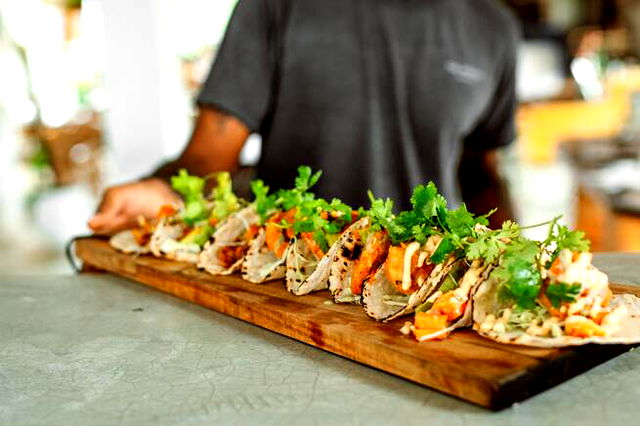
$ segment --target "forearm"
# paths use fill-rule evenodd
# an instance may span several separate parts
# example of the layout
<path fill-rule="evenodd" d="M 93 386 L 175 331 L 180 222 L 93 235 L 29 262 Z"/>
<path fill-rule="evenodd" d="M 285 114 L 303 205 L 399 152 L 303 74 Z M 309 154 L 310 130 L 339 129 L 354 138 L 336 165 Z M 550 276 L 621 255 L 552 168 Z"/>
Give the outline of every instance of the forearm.
<path fill-rule="evenodd" d="M 497 207 L 496 211 L 490 218 L 490 224 L 492 228 L 500 227 L 505 220 L 513 220 L 514 216 L 507 185 L 499 172 L 499 157 L 496 151 L 488 152 L 465 152 L 460 162 L 459 177 L 463 198 L 469 210 L 477 214 L 483 214 Z"/>
<path fill-rule="evenodd" d="M 218 110 L 203 108 L 199 113 L 191 138 L 187 146 L 178 158 L 164 164 L 151 174 L 151 177 L 167 180 L 181 168 L 185 168 L 192 174 L 202 176 L 219 171 L 235 171 L 239 168 L 238 157 L 244 143 L 249 134 L 248 128 L 241 122 L 234 117 Z"/>

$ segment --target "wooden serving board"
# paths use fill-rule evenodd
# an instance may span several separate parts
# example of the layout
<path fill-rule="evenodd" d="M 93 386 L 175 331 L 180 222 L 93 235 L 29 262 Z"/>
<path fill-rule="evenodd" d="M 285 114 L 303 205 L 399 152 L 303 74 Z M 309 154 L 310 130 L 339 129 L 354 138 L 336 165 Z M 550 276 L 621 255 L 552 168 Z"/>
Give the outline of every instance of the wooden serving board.
<path fill-rule="evenodd" d="M 236 276 L 212 276 L 188 264 L 145 256 L 136 257 L 117 252 L 105 241 L 93 237 L 76 241 L 76 255 L 84 262 L 85 270 L 103 270 L 132 279 L 162 291 L 378 369 L 494 410 L 504 408 L 547 389 L 631 349 L 630 345 L 588 345 L 583 347 L 563 349 L 542 349 L 501 344 L 482 338 L 471 330 L 459 330 L 443 341 L 418 343 L 413 338 L 401 335 L 399 329 L 406 319 L 384 324 L 369 319 L 360 306 L 326 303 L 329 298 L 328 292 L 324 291 L 301 297 L 290 294 L 279 280 L 261 285 L 249 283 Z M 632 286 L 612 286 L 616 292 L 640 293 L 640 288 Z"/>

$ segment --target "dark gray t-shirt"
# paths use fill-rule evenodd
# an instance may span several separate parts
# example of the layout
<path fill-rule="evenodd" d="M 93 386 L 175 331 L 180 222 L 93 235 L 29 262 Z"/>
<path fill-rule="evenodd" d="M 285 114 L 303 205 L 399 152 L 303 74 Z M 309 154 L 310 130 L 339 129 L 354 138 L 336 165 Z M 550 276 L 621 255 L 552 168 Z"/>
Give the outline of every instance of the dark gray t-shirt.
<path fill-rule="evenodd" d="M 513 127 L 515 55 L 518 31 L 511 15 L 488 0 L 239 0 L 214 64 L 198 99 L 200 105 L 216 107 L 233 115 L 263 137 L 263 150 L 258 169 L 259 176 L 273 188 L 291 188 L 297 165 L 307 165 L 325 172 L 314 192 L 326 198 L 337 197 L 356 206 L 368 206 L 366 191 L 370 188 L 377 196 L 394 198 L 398 207 L 407 207 L 411 190 L 415 185 L 433 180 L 454 206 L 461 201 L 456 175 L 462 148 L 485 150 L 507 145 L 514 137 Z"/>

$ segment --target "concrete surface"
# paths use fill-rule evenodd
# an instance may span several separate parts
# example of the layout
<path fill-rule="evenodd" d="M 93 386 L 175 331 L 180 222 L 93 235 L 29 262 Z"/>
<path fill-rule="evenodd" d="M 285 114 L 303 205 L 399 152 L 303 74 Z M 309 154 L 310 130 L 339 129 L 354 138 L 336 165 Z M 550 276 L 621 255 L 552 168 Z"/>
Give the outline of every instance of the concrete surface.
<path fill-rule="evenodd" d="M 502 412 L 494 413 L 223 315 L 208 310 L 123 279 L 105 275 L 78 276 L 0 276 L 0 425 L 95 425 L 326 424 L 392 424 L 501 425 L 578 424 L 583 425 L 638 424 L 640 415 L 640 351 L 629 352 L 546 392 Z M 597 262 L 617 281 L 638 282 L 640 255 L 602 255 Z"/>

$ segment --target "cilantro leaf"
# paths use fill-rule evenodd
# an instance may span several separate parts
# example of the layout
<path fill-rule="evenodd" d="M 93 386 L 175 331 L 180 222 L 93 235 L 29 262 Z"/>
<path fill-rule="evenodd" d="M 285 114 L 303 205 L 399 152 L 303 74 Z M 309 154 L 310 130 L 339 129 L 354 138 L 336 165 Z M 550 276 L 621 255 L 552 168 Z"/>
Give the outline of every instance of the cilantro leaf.
<path fill-rule="evenodd" d="M 320 170 L 313 175 L 311 168 L 307 166 L 300 166 L 298 169 L 298 174 L 295 180 L 294 188 L 289 190 L 280 189 L 277 193 L 276 200 L 275 202 L 278 208 L 289 210 L 307 201 L 315 199 L 315 195 L 308 190 L 317 183 L 322 173 Z"/>
<path fill-rule="evenodd" d="M 446 220 L 447 214 L 447 203 L 445 198 L 438 192 L 437 188 L 433 182 L 430 182 L 426 185 L 419 185 L 414 188 L 411 199 L 412 209 L 408 211 L 403 211 L 386 224 L 392 244 L 396 245 L 409 240 L 414 239 L 420 243 L 424 243 L 432 235 L 443 231 L 442 221 Z"/>
<path fill-rule="evenodd" d="M 316 184 L 322 174 L 322 171 L 319 171 L 312 175 L 312 169 L 307 166 L 300 166 L 298 169 L 298 175 L 295 179 L 295 189 L 301 192 L 306 192 L 312 187 Z"/>
<path fill-rule="evenodd" d="M 496 230 L 489 230 L 482 232 L 474 232 L 475 238 L 467 244 L 466 255 L 468 260 L 483 259 L 489 263 L 495 262 L 511 243 L 511 248 L 515 253 L 526 248 L 529 254 L 533 250 L 537 255 L 537 246 L 533 241 L 521 239 L 512 243 L 513 240 L 518 239 L 520 232 L 520 227 L 515 223 L 511 221 L 505 221 L 500 229 Z M 526 256 L 530 261 L 534 261 L 535 257 Z M 522 246 L 515 246 L 519 244 Z"/>
<path fill-rule="evenodd" d="M 537 242 L 520 236 L 520 226 L 507 220 L 499 231 L 491 231 L 504 238 L 510 238 L 506 244 L 500 248 L 502 253 L 500 265 L 491 273 L 491 277 L 498 281 L 499 295 L 501 299 L 514 302 L 519 308 L 530 309 L 536 306 L 536 300 L 542 286 L 542 279 L 538 264 L 539 247 Z"/>
<path fill-rule="evenodd" d="M 577 283 L 573 284 L 569 284 L 560 282 L 554 284 L 550 284 L 546 289 L 545 294 L 553 306 L 554 307 L 559 308 L 562 302 L 574 302 L 576 298 L 580 293 L 581 289 L 581 284 Z"/>
<path fill-rule="evenodd" d="M 330 203 L 323 199 L 307 199 L 296 206 L 295 219 L 292 224 L 282 224 L 286 227 L 292 227 L 295 235 L 305 232 L 312 233 L 315 240 L 323 251 L 328 250 L 328 246 L 329 236 L 341 233 L 345 226 L 352 222 L 352 208 L 338 199 L 333 199 Z"/>
<path fill-rule="evenodd" d="M 541 249 L 549 254 L 550 258 L 544 267 L 549 268 L 562 250 L 565 249 L 576 252 L 581 252 L 588 251 L 591 243 L 587 240 L 583 231 L 570 231 L 568 227 L 564 225 L 560 225 L 558 222 L 562 216 L 557 216 L 551 221 L 547 238 L 541 244 Z"/>
<path fill-rule="evenodd" d="M 255 197 L 254 204 L 256 211 L 260 217 L 262 225 L 276 209 L 276 194 L 269 195 L 269 187 L 265 185 L 263 181 L 259 179 L 251 181 L 251 189 Z"/>
<path fill-rule="evenodd" d="M 388 227 L 389 234 L 392 244 L 397 245 L 414 237 L 415 226 L 421 224 L 420 216 L 414 211 L 402 211 Z"/>
<path fill-rule="evenodd" d="M 430 182 L 426 185 L 419 185 L 415 187 L 411 198 L 411 202 L 414 211 L 418 213 L 424 217 L 429 218 L 436 215 L 439 208 L 447 210 L 447 201 L 438 191 L 437 186 L 432 182 Z"/>
<path fill-rule="evenodd" d="M 466 205 L 463 203 L 458 209 L 447 212 L 445 222 L 447 230 L 452 233 L 462 238 L 471 235 L 476 224 L 480 222 L 477 220 L 483 218 L 477 218 L 467 210 Z M 486 224 L 486 219 L 480 221 Z"/>
<path fill-rule="evenodd" d="M 448 236 L 443 239 L 438 246 L 430 258 L 430 261 L 437 264 L 444 262 L 447 256 L 456 250 L 457 246 L 454 241 L 452 237 Z"/>
<path fill-rule="evenodd" d="M 369 217 L 371 222 L 371 231 L 375 232 L 383 229 L 387 229 L 392 223 L 395 217 L 393 210 L 394 202 L 390 199 L 386 199 L 376 198 L 371 191 L 368 191 L 368 195 L 371 205 L 370 209 L 361 211 L 359 215 L 361 216 L 365 215 Z"/>
<path fill-rule="evenodd" d="M 502 264 L 492 272 L 492 276 L 500 281 L 499 293 L 500 299 L 512 301 L 518 306 L 525 309 L 533 309 L 536 305 L 536 300 L 540 291 L 542 282 L 540 273 L 536 264 L 515 256 L 510 256 L 503 260 Z"/>
<path fill-rule="evenodd" d="M 565 225 L 559 225 L 556 238 L 557 249 L 560 250 L 567 249 L 574 251 L 581 252 L 588 251 L 590 247 L 590 241 L 586 239 L 584 231 L 570 231 Z"/>

